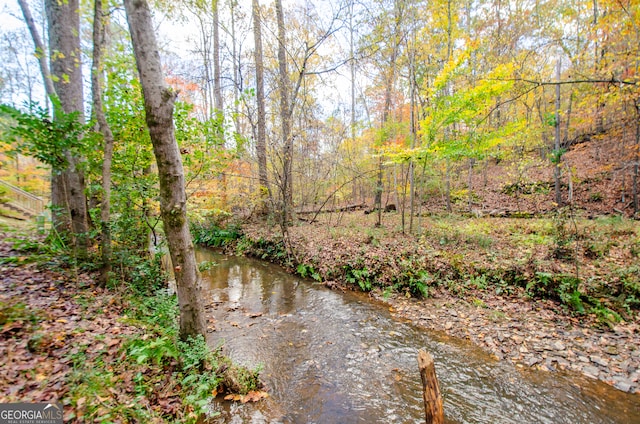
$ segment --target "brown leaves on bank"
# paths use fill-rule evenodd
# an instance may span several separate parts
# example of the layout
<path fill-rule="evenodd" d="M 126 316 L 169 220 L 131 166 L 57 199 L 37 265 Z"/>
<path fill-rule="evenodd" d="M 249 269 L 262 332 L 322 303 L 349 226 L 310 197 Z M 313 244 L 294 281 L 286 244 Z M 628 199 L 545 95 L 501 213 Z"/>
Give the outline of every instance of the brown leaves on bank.
<path fill-rule="evenodd" d="M 163 421 L 159 417 L 178 419 L 185 413 L 175 382 L 171 381 L 172 370 L 142 365 L 135 369 L 126 366 L 124 344 L 129 339 L 143 337 L 142 330 L 122 321 L 126 306 L 118 294 L 97 286 L 92 275 L 81 273 L 68 277 L 60 273 L 31 264 L 19 265 L 5 259 L 12 254 L 10 244 L 2 239 L 0 243 L 0 258 L 5 258 L 0 267 L 0 358 L 0 402 L 63 402 L 65 422 L 80 422 L 95 421 L 126 422 L 139 421 L 139 417 L 127 416 L 126 410 L 135 407 L 139 410 L 149 410 L 148 422 Z M 151 382 L 143 386 L 140 381 Z"/>

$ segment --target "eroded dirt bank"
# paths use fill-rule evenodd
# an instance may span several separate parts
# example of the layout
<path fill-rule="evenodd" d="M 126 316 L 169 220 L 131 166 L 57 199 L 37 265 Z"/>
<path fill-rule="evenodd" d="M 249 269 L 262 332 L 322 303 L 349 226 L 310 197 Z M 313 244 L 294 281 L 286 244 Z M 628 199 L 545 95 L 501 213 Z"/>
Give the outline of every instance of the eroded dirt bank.
<path fill-rule="evenodd" d="M 357 213 L 340 221 L 298 225 L 289 228 L 286 241 L 295 253 L 287 255 L 279 228 L 257 224 L 244 226 L 244 236 L 235 251 L 282 263 L 301 275 L 319 280 L 336 289 L 370 290 L 371 296 L 388 303 L 391 311 L 399 318 L 409 320 L 420 326 L 445 332 L 452 336 L 469 339 L 500 359 L 511 361 L 520 367 L 533 367 L 544 370 L 577 372 L 603 381 L 625 392 L 640 393 L 640 334 L 637 310 L 632 302 L 617 305 L 615 295 L 626 296 L 624 290 L 633 280 L 638 258 L 631 252 L 639 234 L 632 229 L 613 229 L 608 233 L 588 238 L 569 246 L 578 256 L 571 260 L 559 260 L 550 251 L 558 246 L 556 242 L 537 242 L 543 237 L 555 237 L 546 224 L 530 221 L 523 228 L 518 220 L 478 220 L 434 225 L 418 237 L 403 235 L 390 224 L 381 229 L 365 229 L 365 219 Z M 555 297 L 543 276 L 571 276 L 577 267 L 579 274 L 572 292 L 574 299 Z M 605 255 L 594 255 L 592 251 L 602 237 L 611 241 Z M 419 299 L 409 295 L 419 290 L 418 284 L 423 284 L 428 297 Z M 587 235 L 594 228 L 585 222 L 582 232 Z M 540 278 L 539 287 L 526 283 Z"/>

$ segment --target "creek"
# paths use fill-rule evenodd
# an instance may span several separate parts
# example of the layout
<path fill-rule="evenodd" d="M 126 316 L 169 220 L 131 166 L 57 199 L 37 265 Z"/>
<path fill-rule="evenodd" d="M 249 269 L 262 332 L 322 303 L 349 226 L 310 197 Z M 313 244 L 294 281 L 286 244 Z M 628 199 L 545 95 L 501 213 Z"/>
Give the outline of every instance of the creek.
<path fill-rule="evenodd" d="M 270 396 L 264 401 L 246 404 L 216 401 L 213 408 L 221 414 L 214 422 L 221 423 L 424 423 L 420 376 L 417 365 L 417 351 L 424 348 L 434 356 L 448 423 L 640 423 L 640 398 L 617 390 L 603 383 L 573 374 L 520 369 L 505 361 L 498 361 L 467 341 L 453 338 L 394 319 L 385 305 L 372 300 L 364 293 L 333 291 L 319 284 L 290 274 L 277 266 L 250 258 L 226 256 L 207 249 L 199 249 L 196 256 L 199 262 L 209 261 L 217 264 L 202 273 L 208 297 L 208 314 L 214 321 L 215 331 L 209 334 L 208 342 L 213 348 L 224 342 L 225 351 L 235 360 L 252 367 L 260 364 L 263 368 L 261 375 Z"/>

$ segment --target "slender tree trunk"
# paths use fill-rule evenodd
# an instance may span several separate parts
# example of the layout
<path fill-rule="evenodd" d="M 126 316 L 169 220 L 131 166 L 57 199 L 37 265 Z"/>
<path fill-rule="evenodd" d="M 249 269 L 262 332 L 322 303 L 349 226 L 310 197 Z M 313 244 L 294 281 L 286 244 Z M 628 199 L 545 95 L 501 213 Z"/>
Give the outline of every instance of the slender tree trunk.
<path fill-rule="evenodd" d="M 218 0 L 212 0 L 213 14 L 213 39 L 214 83 L 214 106 L 217 114 L 222 115 L 224 106 L 223 101 L 221 81 L 220 49 L 219 26 L 219 15 Z"/>
<path fill-rule="evenodd" d="M 63 174 L 57 170 L 52 170 L 51 175 L 51 208 L 53 227 L 58 232 L 65 232 L 71 230 L 71 223 L 69 218 L 68 207 L 65 192 L 66 182 Z M 18 0 L 19 4 L 33 40 L 47 96 L 52 100 L 58 97 L 56 92 L 47 62 L 46 50 L 34 21 L 27 2 L 24 0 Z"/>
<path fill-rule="evenodd" d="M 450 163 L 450 159 L 446 159 L 445 182 L 446 207 L 447 212 L 451 213 L 452 211 L 451 194 L 451 175 L 450 169 L 451 165 Z"/>
<path fill-rule="evenodd" d="M 220 129 L 224 126 L 224 105 L 222 92 L 221 77 L 220 48 L 219 25 L 219 8 L 218 6 L 219 0 L 212 0 L 213 26 L 213 54 L 214 92 L 214 103 L 215 115 L 221 124 Z M 222 192 L 221 201 L 223 205 L 227 206 L 227 183 L 226 174 L 224 171 L 220 176 L 222 188 Z M 222 130 L 220 130 L 218 134 L 222 145 L 224 149 L 224 135 Z"/>
<path fill-rule="evenodd" d="M 284 18 L 282 4 L 281 0 L 275 1 L 277 19 L 278 33 L 278 53 L 279 75 L 280 106 L 281 124 L 282 127 L 283 155 L 282 191 L 283 221 L 286 223 L 290 222 L 293 204 L 292 181 L 293 141 L 290 133 L 291 121 L 289 102 L 289 80 L 287 68 L 286 51 L 286 44 Z"/>
<path fill-rule="evenodd" d="M 351 116 L 350 128 L 351 132 L 351 141 L 355 146 L 356 130 L 356 71 L 354 34 L 355 30 L 353 22 L 354 5 L 353 2 L 349 2 L 349 32 L 350 54 L 350 66 L 351 82 L 350 86 L 351 94 L 351 108 L 350 112 Z M 358 186 L 358 181 L 354 179 L 353 184 L 353 192 L 354 204 L 356 201 Z"/>
<path fill-rule="evenodd" d="M 381 227 L 382 207 L 382 195 L 384 190 L 383 185 L 383 165 L 382 156 L 379 156 L 378 161 L 377 184 L 376 182 L 375 199 L 374 203 L 377 210 L 377 221 L 375 225 L 377 227 Z"/>
<path fill-rule="evenodd" d="M 234 88 L 233 92 L 234 104 L 234 115 L 233 113 L 234 126 L 236 133 L 241 133 L 240 122 L 240 102 L 241 78 L 239 74 L 239 66 L 240 58 L 238 55 L 236 28 L 236 10 L 237 4 L 236 0 L 231 0 L 230 5 L 231 31 L 232 53 L 232 67 Z"/>
<path fill-rule="evenodd" d="M 203 89 L 204 93 L 203 97 L 204 103 L 204 111 L 206 119 L 210 119 L 215 113 L 215 102 L 213 98 L 214 95 L 211 86 L 212 78 L 211 73 L 211 67 L 209 35 L 205 17 L 198 14 L 201 13 L 197 8 L 192 11 L 196 16 L 197 21 L 198 20 L 202 45 L 202 56 L 204 76 Z"/>
<path fill-rule="evenodd" d="M 79 119 L 84 122 L 83 105 L 83 87 L 80 44 L 79 5 L 78 0 L 70 0 L 63 2 L 56 0 L 46 0 L 45 4 L 48 24 L 49 42 L 49 51 L 56 53 L 50 55 L 50 68 L 53 79 L 54 88 L 60 102 L 62 110 L 55 113 L 66 113 L 79 112 Z M 74 240 L 74 247 L 78 258 L 86 257 L 88 230 L 88 226 L 84 174 L 78 167 L 81 159 L 65 152 L 69 166 L 52 177 L 52 209 L 68 211 L 68 218 L 62 219 L 54 214 L 54 225 L 61 230 L 69 221 Z"/>
<path fill-rule="evenodd" d="M 38 60 L 39 65 L 43 80 L 47 97 L 52 98 L 56 95 L 55 90 L 46 59 L 47 59 L 46 50 L 38 31 L 26 0 L 18 0 L 22 13 L 35 45 L 35 54 Z"/>
<path fill-rule="evenodd" d="M 469 158 L 468 161 L 468 207 L 469 213 L 472 213 L 473 209 L 473 198 L 472 183 L 473 167 L 475 162 L 475 158 Z"/>
<path fill-rule="evenodd" d="M 93 112 L 96 119 L 98 128 L 103 137 L 102 191 L 102 200 L 100 209 L 101 229 L 102 236 L 101 243 L 102 265 L 101 276 L 102 284 L 107 284 L 111 268 L 111 242 L 110 219 L 111 172 L 114 138 L 110 127 L 107 122 L 102 101 L 103 72 L 102 55 L 103 49 L 106 45 L 105 19 L 102 0 L 95 0 L 94 9 L 93 38 L 93 60 L 91 76 L 92 88 Z"/>
<path fill-rule="evenodd" d="M 401 35 L 402 7 L 403 3 L 397 0 L 394 3 L 394 22 L 393 41 L 389 63 L 389 68 L 385 83 L 385 93 L 383 111 L 381 126 L 384 128 L 388 122 L 392 104 L 392 93 L 395 82 L 397 59 L 399 49 L 401 41 Z M 381 227 L 382 194 L 384 190 L 383 183 L 383 177 L 384 169 L 382 156 L 380 156 L 378 163 L 378 178 L 375 196 L 375 204 L 378 209 L 376 227 Z"/>
<path fill-rule="evenodd" d="M 254 51 L 256 70 L 256 95 L 258 119 L 257 126 L 256 154 L 258 162 L 258 169 L 261 201 L 262 203 L 261 212 L 266 213 L 271 196 L 267 167 L 266 140 L 266 121 L 265 104 L 264 81 L 264 73 L 260 13 L 258 0 L 252 0 L 252 7 L 253 29 L 255 49 Z"/>
<path fill-rule="evenodd" d="M 184 173 L 181 157 L 175 137 L 173 116 L 176 93 L 166 85 L 156 42 L 149 6 L 145 0 L 124 0 L 125 7 L 144 98 L 147 125 L 149 129 L 158 168 L 160 187 L 160 210 L 175 275 L 180 313 L 180 339 L 200 334 L 204 336 L 206 331 L 204 308 L 201 302 L 202 292 L 195 254 L 187 218 Z"/>
<path fill-rule="evenodd" d="M 355 140 L 356 134 L 356 71 L 355 48 L 355 44 L 354 35 L 355 29 L 353 21 L 353 12 L 354 2 L 349 2 L 349 37 L 350 59 L 350 67 L 351 83 L 350 87 L 351 93 L 351 111 L 350 109 L 351 118 L 350 127 L 352 140 Z"/>
<path fill-rule="evenodd" d="M 410 68 L 410 113 L 411 149 L 415 149 L 417 137 L 416 113 L 416 86 L 415 63 L 415 39 L 414 37 L 413 47 L 410 51 L 410 58 L 409 62 Z M 413 234 L 413 228 L 415 209 L 415 174 L 414 159 L 412 156 L 409 160 L 409 173 L 410 195 L 410 208 L 409 229 L 409 233 Z"/>
<path fill-rule="evenodd" d="M 640 158 L 640 98 L 636 98 L 634 103 L 635 103 L 636 120 L 635 137 L 635 150 L 633 172 L 633 193 L 634 215 L 638 215 L 640 212 L 639 188 L 638 186 L 639 182 Z"/>
<path fill-rule="evenodd" d="M 554 174 L 555 196 L 555 202 L 559 207 L 562 203 L 560 181 L 560 160 L 561 156 L 560 151 L 560 136 L 561 138 L 560 129 L 560 109 L 561 105 L 560 88 L 560 84 L 555 84 L 555 91 L 556 96 L 555 101 L 555 131 L 554 146 L 555 154 L 553 155 L 554 159 Z M 556 78 L 559 83 L 560 80 L 561 64 L 560 60 L 558 60 L 556 72 Z"/>

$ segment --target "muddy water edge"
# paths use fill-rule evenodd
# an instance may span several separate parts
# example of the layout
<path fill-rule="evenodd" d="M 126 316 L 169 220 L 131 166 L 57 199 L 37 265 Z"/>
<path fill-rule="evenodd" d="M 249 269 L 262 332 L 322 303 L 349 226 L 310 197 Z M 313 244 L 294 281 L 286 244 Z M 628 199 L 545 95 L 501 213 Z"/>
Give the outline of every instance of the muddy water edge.
<path fill-rule="evenodd" d="M 499 361 L 468 341 L 448 337 L 443 333 L 425 330 L 393 318 L 386 307 L 361 293 L 332 291 L 319 284 L 289 274 L 277 266 L 249 258 L 226 256 L 207 249 L 198 249 L 198 261 L 216 263 L 202 274 L 208 297 L 208 312 L 216 328 L 209 336 L 209 344 L 214 347 L 222 343 L 232 358 L 249 366 L 263 366 L 262 377 L 270 394 L 268 400 L 255 404 L 243 404 L 218 401 L 213 407 L 221 414 L 214 422 L 223 423 L 424 423 L 420 378 L 416 359 L 418 349 L 427 349 L 435 358 L 448 423 L 640 423 L 640 397 L 625 393 L 603 383 L 573 374 L 520 369 L 505 361 Z"/>

